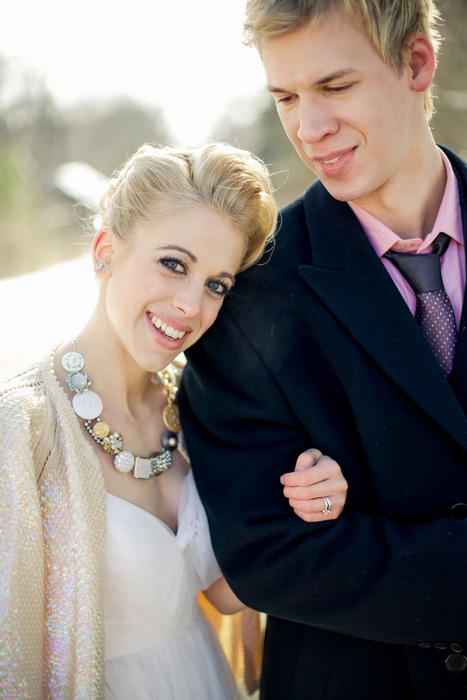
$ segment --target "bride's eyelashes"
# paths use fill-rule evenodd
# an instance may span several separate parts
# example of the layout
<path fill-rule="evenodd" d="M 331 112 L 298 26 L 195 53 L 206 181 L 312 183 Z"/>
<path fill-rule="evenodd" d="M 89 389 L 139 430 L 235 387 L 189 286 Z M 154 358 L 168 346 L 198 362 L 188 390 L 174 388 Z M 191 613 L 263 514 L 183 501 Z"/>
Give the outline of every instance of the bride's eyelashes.
<path fill-rule="evenodd" d="M 164 257 L 160 258 L 159 262 L 167 269 L 176 274 L 184 274 L 187 272 L 188 268 L 187 264 L 181 260 L 177 258 L 169 256 Z"/>
<path fill-rule="evenodd" d="M 209 290 L 220 297 L 224 297 L 232 293 L 233 293 L 233 286 L 226 283 L 219 279 L 214 279 L 207 282 L 206 285 Z"/>
<path fill-rule="evenodd" d="M 171 256 L 165 256 L 159 259 L 160 264 L 167 270 L 176 275 L 185 275 L 188 271 L 188 265 L 181 259 Z M 206 286 L 208 290 L 217 296 L 222 298 L 232 293 L 233 293 L 233 284 L 229 284 L 221 279 L 214 278 L 206 282 Z"/>

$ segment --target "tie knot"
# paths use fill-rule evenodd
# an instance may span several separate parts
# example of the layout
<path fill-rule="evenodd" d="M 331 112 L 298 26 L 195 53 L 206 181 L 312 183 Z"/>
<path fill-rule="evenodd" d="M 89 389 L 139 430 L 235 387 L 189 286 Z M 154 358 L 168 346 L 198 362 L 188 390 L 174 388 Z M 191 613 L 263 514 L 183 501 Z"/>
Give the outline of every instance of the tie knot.
<path fill-rule="evenodd" d="M 435 240 L 433 244 L 433 253 L 421 254 L 402 253 L 389 250 L 385 255 L 395 266 L 401 273 L 413 289 L 416 294 L 440 290 L 444 290 L 441 272 L 440 256 L 444 253 L 450 241 L 450 237 L 444 233 L 440 233 Z"/>

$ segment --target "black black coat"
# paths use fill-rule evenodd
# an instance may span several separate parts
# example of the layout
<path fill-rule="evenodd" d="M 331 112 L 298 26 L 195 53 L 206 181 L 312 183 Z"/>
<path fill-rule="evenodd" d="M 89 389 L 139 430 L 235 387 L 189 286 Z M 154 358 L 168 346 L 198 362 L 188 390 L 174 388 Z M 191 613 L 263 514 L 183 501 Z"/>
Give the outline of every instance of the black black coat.
<path fill-rule="evenodd" d="M 233 296 L 226 301 L 216 324 L 188 354 L 190 366 L 185 372 L 180 398 L 183 426 L 199 491 L 207 509 L 214 547 L 224 574 L 245 604 L 269 613 L 263 681 L 263 700 L 373 700 L 467 698 L 467 669 L 455 674 L 446 667 L 467 665 L 467 611 L 467 522 L 451 518 L 452 505 L 467 501 L 467 304 L 464 305 L 451 384 L 446 380 L 413 317 L 347 204 L 334 200 L 318 182 L 304 196 L 284 210 L 275 249 L 269 261 L 240 275 Z M 295 516 L 283 495 L 278 476 L 293 469 L 298 453 L 314 445 L 339 462 L 350 485 L 346 510 L 339 520 L 309 525 Z M 466 233 L 466 165 L 450 152 L 459 179 L 464 229 Z"/>

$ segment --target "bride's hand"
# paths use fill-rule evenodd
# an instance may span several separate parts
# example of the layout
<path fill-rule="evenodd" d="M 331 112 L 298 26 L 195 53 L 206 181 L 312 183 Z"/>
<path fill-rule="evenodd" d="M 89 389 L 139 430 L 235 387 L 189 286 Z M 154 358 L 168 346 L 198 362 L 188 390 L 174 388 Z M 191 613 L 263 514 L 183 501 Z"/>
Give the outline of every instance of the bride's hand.
<path fill-rule="evenodd" d="M 336 519 L 341 513 L 345 504 L 348 485 L 337 462 L 329 457 L 322 454 L 319 450 L 312 448 L 300 454 L 297 460 L 294 472 L 284 474 L 281 478 L 281 482 L 284 487 L 284 494 L 297 516 L 308 522 L 317 522 L 325 520 Z"/>

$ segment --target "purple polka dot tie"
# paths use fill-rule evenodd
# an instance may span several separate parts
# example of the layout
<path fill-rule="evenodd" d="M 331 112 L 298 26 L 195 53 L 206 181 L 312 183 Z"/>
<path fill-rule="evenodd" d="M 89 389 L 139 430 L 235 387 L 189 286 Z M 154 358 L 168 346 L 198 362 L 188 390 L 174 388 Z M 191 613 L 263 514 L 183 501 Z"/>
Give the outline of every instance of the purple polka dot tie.
<path fill-rule="evenodd" d="M 453 364 L 457 333 L 455 318 L 452 305 L 446 291 L 442 289 L 416 294 L 416 305 L 415 318 L 422 330 L 425 337 L 446 377 L 450 376 Z"/>
<path fill-rule="evenodd" d="M 457 328 L 452 304 L 444 288 L 441 272 L 440 258 L 446 250 L 451 239 L 444 233 L 439 233 L 433 244 L 433 252 L 428 254 L 413 254 L 388 251 L 385 255 L 399 270 L 415 291 L 416 303 L 415 318 L 419 325 L 427 342 L 435 356 L 446 377 L 450 376 L 453 364 L 457 334 Z"/>

